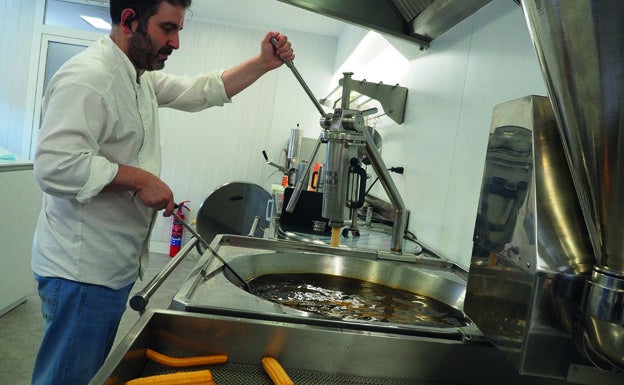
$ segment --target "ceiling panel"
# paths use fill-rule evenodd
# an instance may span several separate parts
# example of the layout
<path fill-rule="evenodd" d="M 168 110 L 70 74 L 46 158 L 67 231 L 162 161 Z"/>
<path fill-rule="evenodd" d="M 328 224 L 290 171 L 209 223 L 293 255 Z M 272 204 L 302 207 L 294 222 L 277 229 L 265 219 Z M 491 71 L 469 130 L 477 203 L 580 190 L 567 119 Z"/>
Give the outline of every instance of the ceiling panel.
<path fill-rule="evenodd" d="M 247 28 L 267 30 L 292 30 L 336 37 L 340 35 L 346 26 L 344 22 L 303 9 L 274 0 L 194 0 L 187 15 L 187 20 L 194 20 L 212 22 L 239 26 Z M 95 30 L 78 17 L 82 14 L 102 17 L 109 21 L 107 6 L 109 0 L 48 0 L 48 13 L 53 21 L 52 25 L 89 30 Z"/>

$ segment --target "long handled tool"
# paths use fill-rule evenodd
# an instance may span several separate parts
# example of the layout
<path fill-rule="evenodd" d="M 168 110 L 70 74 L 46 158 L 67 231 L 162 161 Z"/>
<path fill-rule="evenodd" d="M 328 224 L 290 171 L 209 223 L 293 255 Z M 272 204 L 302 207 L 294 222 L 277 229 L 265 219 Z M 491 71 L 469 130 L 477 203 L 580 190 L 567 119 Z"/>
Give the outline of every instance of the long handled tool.
<path fill-rule="evenodd" d="M 288 60 L 284 60 L 285 65 L 290 69 L 295 77 L 298 81 L 317 109 L 322 117 L 326 117 L 327 114 L 320 103 L 316 98 L 308 86 L 299 72 L 295 67 L 293 62 Z M 277 38 L 271 38 L 270 40 L 274 47 L 277 47 Z"/>
<path fill-rule="evenodd" d="M 200 241 L 197 239 L 191 239 L 186 245 L 182 247 L 160 272 L 159 271 L 144 288 L 133 295 L 129 302 L 132 309 L 138 311 L 139 313 L 143 313 L 147 306 L 151 297 L 162 284 L 184 259 L 189 253 Z"/>
<path fill-rule="evenodd" d="M 198 243 L 202 243 L 218 260 L 240 280 L 244 289 L 249 292 L 249 287 L 245 280 L 231 268 L 229 264 L 224 261 L 222 257 L 218 255 L 198 233 L 177 215 L 174 210 L 174 215 L 194 236 L 169 262 L 144 288 L 133 295 L 129 302 L 132 309 L 137 311 L 142 314 L 147 306 L 151 297 L 173 271 L 184 259 L 189 253 Z"/>
<path fill-rule="evenodd" d="M 305 186 L 304 186 L 313 164 L 313 160 L 316 156 L 321 143 L 321 137 L 319 137 L 312 152 L 312 154 L 302 177 L 299 178 L 299 182 L 294 186 L 294 190 L 292 194 L 289 202 L 285 210 L 290 213 L 292 213 Z M 327 114 L 320 103 L 316 98 L 307 84 L 297 69 L 292 61 L 287 60 L 283 60 L 285 64 L 291 71 L 323 118 L 330 118 L 331 114 Z M 274 47 L 277 48 L 277 39 L 273 37 L 270 40 Z"/>
<path fill-rule="evenodd" d="M 207 248 L 212 254 L 215 257 L 223 264 L 224 268 L 228 269 L 237 279 L 241 282 L 244 289 L 249 292 L 250 289 L 247 283 L 227 262 L 210 246 L 208 242 L 204 240 L 200 234 L 191 226 L 182 219 L 174 209 L 173 216 L 180 221 L 185 228 Z M 175 207 L 177 210 L 177 205 Z"/>

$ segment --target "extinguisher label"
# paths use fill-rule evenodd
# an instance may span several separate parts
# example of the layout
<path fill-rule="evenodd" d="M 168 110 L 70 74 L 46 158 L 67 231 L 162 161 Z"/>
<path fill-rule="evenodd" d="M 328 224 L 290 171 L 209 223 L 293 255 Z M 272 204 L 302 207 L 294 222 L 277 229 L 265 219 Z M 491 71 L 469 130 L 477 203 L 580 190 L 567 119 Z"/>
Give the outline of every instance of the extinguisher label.
<path fill-rule="evenodd" d="M 169 256 L 172 257 L 176 255 L 181 249 L 183 233 L 184 229 L 183 225 L 181 221 L 174 217 L 173 218 L 171 234 L 170 247 Z M 183 208 L 187 209 L 189 208 L 183 204 L 187 202 L 186 200 L 178 205 L 177 214 L 180 218 L 180 219 L 184 220 L 184 215 Z"/>

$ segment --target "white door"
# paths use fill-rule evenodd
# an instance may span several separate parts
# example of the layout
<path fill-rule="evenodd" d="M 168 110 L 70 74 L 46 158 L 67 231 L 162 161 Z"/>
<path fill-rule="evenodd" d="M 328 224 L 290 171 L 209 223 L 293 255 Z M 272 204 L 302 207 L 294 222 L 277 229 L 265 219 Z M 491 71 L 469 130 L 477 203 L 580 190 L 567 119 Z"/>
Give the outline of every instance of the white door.
<path fill-rule="evenodd" d="M 30 151 L 29 158 L 33 158 L 37 142 L 39 129 L 41 120 L 41 107 L 43 94 L 51 78 L 61 65 L 70 58 L 83 50 L 88 46 L 92 44 L 93 40 L 88 40 L 47 34 L 43 34 L 42 39 L 39 57 L 41 58 L 37 72 L 37 83 L 36 87 L 31 132 Z"/>

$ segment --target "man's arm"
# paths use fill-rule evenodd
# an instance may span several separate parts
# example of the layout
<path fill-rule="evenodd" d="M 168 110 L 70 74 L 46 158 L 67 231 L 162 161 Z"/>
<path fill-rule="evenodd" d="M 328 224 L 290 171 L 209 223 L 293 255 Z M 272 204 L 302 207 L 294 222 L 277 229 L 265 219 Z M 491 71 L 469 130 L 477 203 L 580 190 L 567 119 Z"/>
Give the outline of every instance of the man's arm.
<path fill-rule="evenodd" d="M 228 97 L 231 98 L 249 86 L 267 72 L 281 66 L 285 60 L 290 61 L 294 59 L 293 51 L 287 37 L 275 32 L 269 32 L 265 36 L 261 43 L 261 50 L 260 54 L 226 71 L 222 75 L 222 80 Z M 277 44 L 275 48 L 270 40 L 273 37 L 277 39 Z"/>
<path fill-rule="evenodd" d="M 104 192 L 116 192 L 127 191 L 136 196 L 145 206 L 153 208 L 157 210 L 165 209 L 164 216 L 170 216 L 174 209 L 174 200 L 173 193 L 167 184 L 153 174 L 139 168 L 119 164 L 117 173 L 113 180 L 101 191 Z"/>

